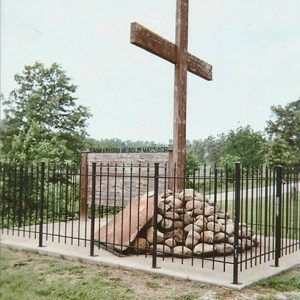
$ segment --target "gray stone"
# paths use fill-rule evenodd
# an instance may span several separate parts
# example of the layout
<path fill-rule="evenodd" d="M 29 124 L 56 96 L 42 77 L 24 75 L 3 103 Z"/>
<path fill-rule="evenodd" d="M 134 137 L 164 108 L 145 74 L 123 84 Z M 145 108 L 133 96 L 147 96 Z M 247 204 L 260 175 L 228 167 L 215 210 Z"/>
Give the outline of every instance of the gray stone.
<path fill-rule="evenodd" d="M 208 230 L 212 231 L 216 233 L 220 232 L 220 227 L 218 223 L 210 222 L 209 221 L 206 225 L 207 230 Z"/>
<path fill-rule="evenodd" d="M 218 243 L 226 241 L 226 234 L 223 232 L 218 232 L 220 233 L 216 233 L 214 237 L 215 244 L 216 243 Z"/>
<path fill-rule="evenodd" d="M 221 243 L 219 244 L 215 244 L 215 249 L 216 253 L 224 255 L 229 254 L 231 254 L 233 252 L 234 248 L 231 244 L 225 243 L 227 244 Z"/>
<path fill-rule="evenodd" d="M 214 245 L 205 243 L 200 243 L 194 247 L 193 252 L 196 255 L 205 255 L 210 254 L 214 252 Z"/>
<path fill-rule="evenodd" d="M 160 225 L 163 230 L 169 231 L 173 229 L 173 221 L 169 219 L 164 219 L 162 220 Z"/>
<path fill-rule="evenodd" d="M 183 217 L 184 224 L 187 225 L 191 224 L 193 220 L 192 221 L 191 213 L 188 212 L 184 214 Z"/>
<path fill-rule="evenodd" d="M 186 204 L 186 210 L 191 210 L 195 209 L 199 208 L 197 209 L 202 209 L 203 204 L 202 203 L 201 201 L 193 200 L 192 201 L 188 201 Z"/>
<path fill-rule="evenodd" d="M 147 231 L 147 241 L 152 244 L 153 242 L 153 231 L 154 233 L 153 227 L 150 227 Z M 157 230 L 157 243 L 162 243 L 164 240 L 164 234 Z"/>
<path fill-rule="evenodd" d="M 174 228 L 179 228 L 183 229 L 184 227 L 184 222 L 182 221 L 175 221 L 174 224 Z"/>
<path fill-rule="evenodd" d="M 170 247 L 166 246 L 168 245 L 161 244 L 157 244 L 157 256 L 166 256 L 171 254 L 171 250 Z M 150 250 L 154 251 L 153 250 L 153 244 L 150 248 Z"/>
<path fill-rule="evenodd" d="M 165 240 L 164 244 L 165 242 L 165 246 L 166 245 L 171 248 L 173 248 L 177 246 L 176 240 L 172 238 L 168 238 L 170 239 Z"/>
<path fill-rule="evenodd" d="M 190 224 L 184 227 L 184 231 L 187 233 L 191 231 L 195 231 L 199 233 L 202 231 L 201 227 L 198 226 L 193 224 Z"/>
<path fill-rule="evenodd" d="M 158 214 L 157 215 L 157 224 L 159 224 L 162 220 L 163 219 L 162 215 Z"/>
<path fill-rule="evenodd" d="M 197 208 L 192 211 L 194 216 L 203 215 L 203 210 L 201 209 Z"/>
<path fill-rule="evenodd" d="M 176 198 L 174 199 L 169 203 L 170 207 L 177 209 L 178 208 L 182 208 L 183 206 L 183 205 L 182 201 Z"/>
<path fill-rule="evenodd" d="M 206 217 L 213 215 L 215 211 L 214 207 L 212 206 L 207 206 L 209 207 L 205 206 L 205 216 L 208 216 Z"/>
<path fill-rule="evenodd" d="M 227 235 L 228 234 L 230 236 L 232 236 L 234 232 L 234 225 L 232 224 L 227 224 L 225 229 L 225 226 L 223 226 L 223 228 Z"/>
<path fill-rule="evenodd" d="M 174 211 L 169 211 L 165 213 L 164 216 L 165 218 L 173 220 L 179 220 L 180 218 L 179 214 L 178 214 Z"/>
<path fill-rule="evenodd" d="M 191 249 L 199 242 L 200 238 L 200 234 L 198 232 L 194 231 L 190 231 L 187 236 L 187 237 L 185 241 L 185 246 Z"/>
<path fill-rule="evenodd" d="M 158 205 L 158 212 L 162 214 L 163 214 L 168 211 L 169 211 L 171 207 L 167 204 L 165 204 L 162 202 L 161 201 Z"/>
<path fill-rule="evenodd" d="M 202 232 L 200 236 L 200 240 L 205 242 L 206 243 L 213 244 L 214 242 L 214 233 L 211 231 L 206 231 Z"/>
<path fill-rule="evenodd" d="M 173 251 L 174 255 L 181 256 L 191 256 L 192 254 L 192 250 L 184 246 L 177 246 L 175 247 L 174 247 Z"/>

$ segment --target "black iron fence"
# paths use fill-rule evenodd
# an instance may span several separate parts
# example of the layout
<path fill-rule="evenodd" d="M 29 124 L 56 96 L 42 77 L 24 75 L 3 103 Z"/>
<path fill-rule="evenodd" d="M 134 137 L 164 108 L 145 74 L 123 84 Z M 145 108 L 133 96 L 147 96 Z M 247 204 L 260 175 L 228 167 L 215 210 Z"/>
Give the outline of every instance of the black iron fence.
<path fill-rule="evenodd" d="M 152 255 L 152 267 L 156 268 L 158 255 L 164 260 L 180 260 L 201 267 L 221 268 L 225 271 L 232 270 L 233 282 L 237 284 L 239 272 L 270 260 L 278 267 L 280 258 L 300 249 L 300 216 L 299 169 L 294 168 L 244 167 L 237 163 L 234 170 L 207 167 L 191 168 L 184 179 L 186 188 L 182 191 L 176 191 L 176 181 L 181 179 L 176 176 L 176 165 L 170 173 L 167 165 L 109 165 L 98 162 L 79 168 L 74 166 L 39 163 L 27 165 L 3 162 L 0 164 L 1 228 L 2 234 L 6 234 L 38 239 L 39 247 L 46 241 L 69 243 L 90 248 L 88 253 L 93 256 L 96 249 L 104 248 L 120 255 Z"/>

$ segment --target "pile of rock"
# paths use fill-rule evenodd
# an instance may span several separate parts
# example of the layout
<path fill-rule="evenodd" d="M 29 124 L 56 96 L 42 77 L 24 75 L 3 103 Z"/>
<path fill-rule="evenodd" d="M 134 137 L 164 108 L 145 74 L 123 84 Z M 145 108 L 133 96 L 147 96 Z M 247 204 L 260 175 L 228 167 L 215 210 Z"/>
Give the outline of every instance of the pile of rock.
<path fill-rule="evenodd" d="M 202 256 L 231 254 L 234 249 L 234 224 L 229 214 L 221 211 L 214 201 L 191 189 L 188 189 L 181 193 L 173 195 L 170 191 L 160 197 L 158 205 L 157 226 L 157 250 L 158 254 L 181 256 L 188 256 L 197 255 Z M 153 220 L 151 220 L 139 234 L 133 243 L 133 247 L 136 251 L 141 252 L 152 249 L 153 239 Z M 245 224 L 240 224 L 238 240 L 239 243 L 238 250 L 242 252 L 258 245 L 258 241 L 252 230 Z"/>

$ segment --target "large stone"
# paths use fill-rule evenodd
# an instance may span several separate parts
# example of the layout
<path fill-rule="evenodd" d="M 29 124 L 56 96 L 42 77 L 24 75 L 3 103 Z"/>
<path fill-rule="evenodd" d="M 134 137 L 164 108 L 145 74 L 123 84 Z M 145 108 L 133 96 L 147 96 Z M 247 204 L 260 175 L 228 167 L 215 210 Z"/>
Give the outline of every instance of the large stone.
<path fill-rule="evenodd" d="M 184 231 L 187 233 L 191 231 L 195 231 L 199 233 L 202 231 L 201 227 L 198 226 L 193 224 L 190 224 L 184 227 Z"/>
<path fill-rule="evenodd" d="M 175 221 L 174 224 L 174 228 L 179 228 L 183 229 L 184 227 L 184 222 L 182 221 Z"/>
<path fill-rule="evenodd" d="M 256 235 L 253 235 L 251 239 L 252 239 L 253 246 L 256 247 L 260 244 L 259 243 L 258 239 Z"/>
<path fill-rule="evenodd" d="M 112 218 L 106 223 L 101 226 L 95 233 L 94 239 L 102 244 L 106 245 L 111 248 L 114 247 L 111 245 L 128 245 L 134 241 L 144 226 L 149 223 L 153 216 L 154 208 L 154 197 L 150 197 L 146 194 L 139 197 L 133 198 L 127 206 L 113 218 Z M 120 251 L 126 250 L 127 247 L 122 246 Z"/>
<path fill-rule="evenodd" d="M 206 243 L 213 244 L 214 242 L 214 233 L 211 231 L 206 231 L 202 232 L 200 236 L 200 240 L 205 242 Z"/>
<path fill-rule="evenodd" d="M 250 229 L 252 228 L 247 228 L 247 226 L 245 226 L 240 229 L 239 230 L 239 237 L 242 238 L 251 238 L 254 234 L 252 230 Z"/>
<path fill-rule="evenodd" d="M 158 211 L 160 214 L 164 214 L 165 212 L 169 211 L 171 207 L 169 207 L 171 206 L 162 202 L 161 201 L 158 205 Z"/>
<path fill-rule="evenodd" d="M 200 243 L 194 247 L 193 252 L 196 255 L 206 255 L 210 254 L 214 252 L 214 245 L 205 243 Z"/>
<path fill-rule="evenodd" d="M 217 215 L 218 214 L 215 214 L 208 216 L 207 219 L 208 222 L 216 222 L 218 218 Z"/>
<path fill-rule="evenodd" d="M 131 248 L 133 252 L 138 254 L 145 253 L 147 249 L 151 248 L 150 247 L 150 243 L 144 238 L 140 237 L 135 239 L 131 246 L 133 247 Z"/>
<path fill-rule="evenodd" d="M 239 241 L 239 248 L 243 251 L 250 249 L 254 246 L 254 242 L 253 244 L 252 240 L 248 239 L 244 239 L 244 238 L 240 240 Z"/>
<path fill-rule="evenodd" d="M 176 210 L 175 208 L 175 212 L 180 215 L 184 214 L 185 213 L 185 209 L 181 208 L 177 208 Z"/>
<path fill-rule="evenodd" d="M 200 234 L 198 232 L 194 231 L 190 231 L 187 236 L 185 243 L 185 246 L 191 249 L 199 242 L 200 238 Z"/>
<path fill-rule="evenodd" d="M 162 230 L 167 231 L 169 231 L 173 229 L 173 221 L 170 219 L 164 219 L 162 220 L 160 225 Z"/>
<path fill-rule="evenodd" d="M 193 201 L 188 201 L 186 204 L 186 210 L 202 209 L 202 205 L 203 206 L 201 201 L 191 200 Z"/>
<path fill-rule="evenodd" d="M 198 208 L 195 209 L 191 212 L 193 212 L 193 216 L 197 216 L 196 217 L 199 215 L 203 215 L 203 210 Z"/>
<path fill-rule="evenodd" d="M 185 197 L 188 195 L 194 196 L 192 195 L 194 195 L 194 190 L 192 189 L 186 189 L 179 194 L 180 196 L 179 198 L 183 200 L 184 198 Z M 191 196 L 188 196 L 188 198 L 189 197 Z"/>
<path fill-rule="evenodd" d="M 174 229 L 173 236 L 176 242 L 176 243 L 181 244 L 185 243 L 184 242 L 184 233 L 182 229 L 178 228 L 176 229 Z"/>
<path fill-rule="evenodd" d="M 165 240 L 164 244 L 165 242 L 165 246 L 166 245 L 171 248 L 173 248 L 177 246 L 176 240 L 172 238 L 168 238 L 170 239 Z"/>
<path fill-rule="evenodd" d="M 179 256 L 191 256 L 192 254 L 192 250 L 184 246 L 177 246 L 175 247 L 174 247 L 173 251 L 174 255 Z"/>
<path fill-rule="evenodd" d="M 219 244 L 215 244 L 215 250 L 217 254 L 225 255 L 230 254 L 233 252 L 234 248 L 231 244 L 226 243 L 224 244 L 225 243 L 221 243 Z"/>
<path fill-rule="evenodd" d="M 195 200 L 204 201 L 205 201 L 203 194 L 199 193 L 196 193 L 195 196 Z"/>
<path fill-rule="evenodd" d="M 223 228 L 227 235 L 232 236 L 234 232 L 234 225 L 232 224 L 228 224 L 225 226 L 224 224 Z"/>
<path fill-rule="evenodd" d="M 157 252 L 156 250 L 157 256 L 167 256 L 171 254 L 171 249 L 167 245 L 161 244 L 157 244 Z M 153 244 L 150 248 L 151 251 L 153 251 Z"/>
<path fill-rule="evenodd" d="M 209 221 L 206 225 L 207 230 L 208 230 L 212 231 L 216 233 L 220 232 L 220 227 L 218 223 L 210 222 Z"/>
<path fill-rule="evenodd" d="M 147 241 L 152 244 L 153 242 L 153 237 L 154 229 L 155 228 L 151 227 L 147 230 Z M 162 243 L 164 240 L 164 234 L 157 230 L 157 243 Z"/>
<path fill-rule="evenodd" d="M 206 223 L 202 221 L 204 220 L 197 220 L 194 222 L 194 226 L 195 225 L 201 228 L 202 232 L 205 228 L 206 230 Z"/>
<path fill-rule="evenodd" d="M 169 211 L 165 213 L 164 216 L 165 218 L 173 220 L 179 220 L 180 218 L 179 214 L 178 214 L 174 211 Z"/>
<path fill-rule="evenodd" d="M 208 216 L 206 217 L 213 215 L 215 212 L 215 210 L 213 206 L 210 206 L 206 205 L 205 208 L 205 216 Z"/>
<path fill-rule="evenodd" d="M 162 215 L 158 214 L 157 215 L 157 224 L 159 224 L 163 219 Z"/>
<path fill-rule="evenodd" d="M 170 207 L 177 209 L 180 208 L 184 207 L 183 206 L 183 205 L 182 201 L 176 198 L 175 198 L 169 203 Z"/>
<path fill-rule="evenodd" d="M 207 220 L 204 215 L 198 215 L 196 218 L 196 220 L 199 220 L 203 222 L 204 219 L 204 224 L 208 223 L 207 222 Z"/>
<path fill-rule="evenodd" d="M 166 190 L 165 192 L 161 193 L 160 197 L 163 198 L 167 198 L 173 194 L 174 193 L 170 190 Z"/>
<path fill-rule="evenodd" d="M 215 244 L 216 243 L 225 242 L 226 240 L 226 234 L 223 232 L 218 232 L 220 233 L 216 233 L 214 237 Z"/>
<path fill-rule="evenodd" d="M 168 204 L 174 201 L 175 198 L 176 200 L 175 196 L 171 195 L 167 197 L 164 202 Z"/>
<path fill-rule="evenodd" d="M 183 202 L 187 202 L 193 200 L 194 199 L 193 194 L 187 194 L 183 196 L 182 195 L 181 199 Z"/>
<path fill-rule="evenodd" d="M 182 218 L 183 218 L 184 224 L 187 225 L 191 224 L 193 220 L 190 212 L 188 212 L 184 214 Z"/>
<path fill-rule="evenodd" d="M 227 242 L 232 245 L 234 245 L 234 236 L 227 238 Z"/>

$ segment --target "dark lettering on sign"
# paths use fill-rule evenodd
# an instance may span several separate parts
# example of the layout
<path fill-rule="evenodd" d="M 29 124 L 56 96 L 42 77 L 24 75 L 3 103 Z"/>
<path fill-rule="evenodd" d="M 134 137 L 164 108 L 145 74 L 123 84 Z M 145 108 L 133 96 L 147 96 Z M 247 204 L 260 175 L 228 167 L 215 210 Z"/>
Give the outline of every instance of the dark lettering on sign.
<path fill-rule="evenodd" d="M 90 153 L 160 153 L 160 152 L 164 153 L 169 151 L 170 150 L 169 147 L 163 146 L 159 147 L 137 147 L 139 148 L 133 147 L 113 148 L 100 148 L 94 151 L 87 151 Z"/>

